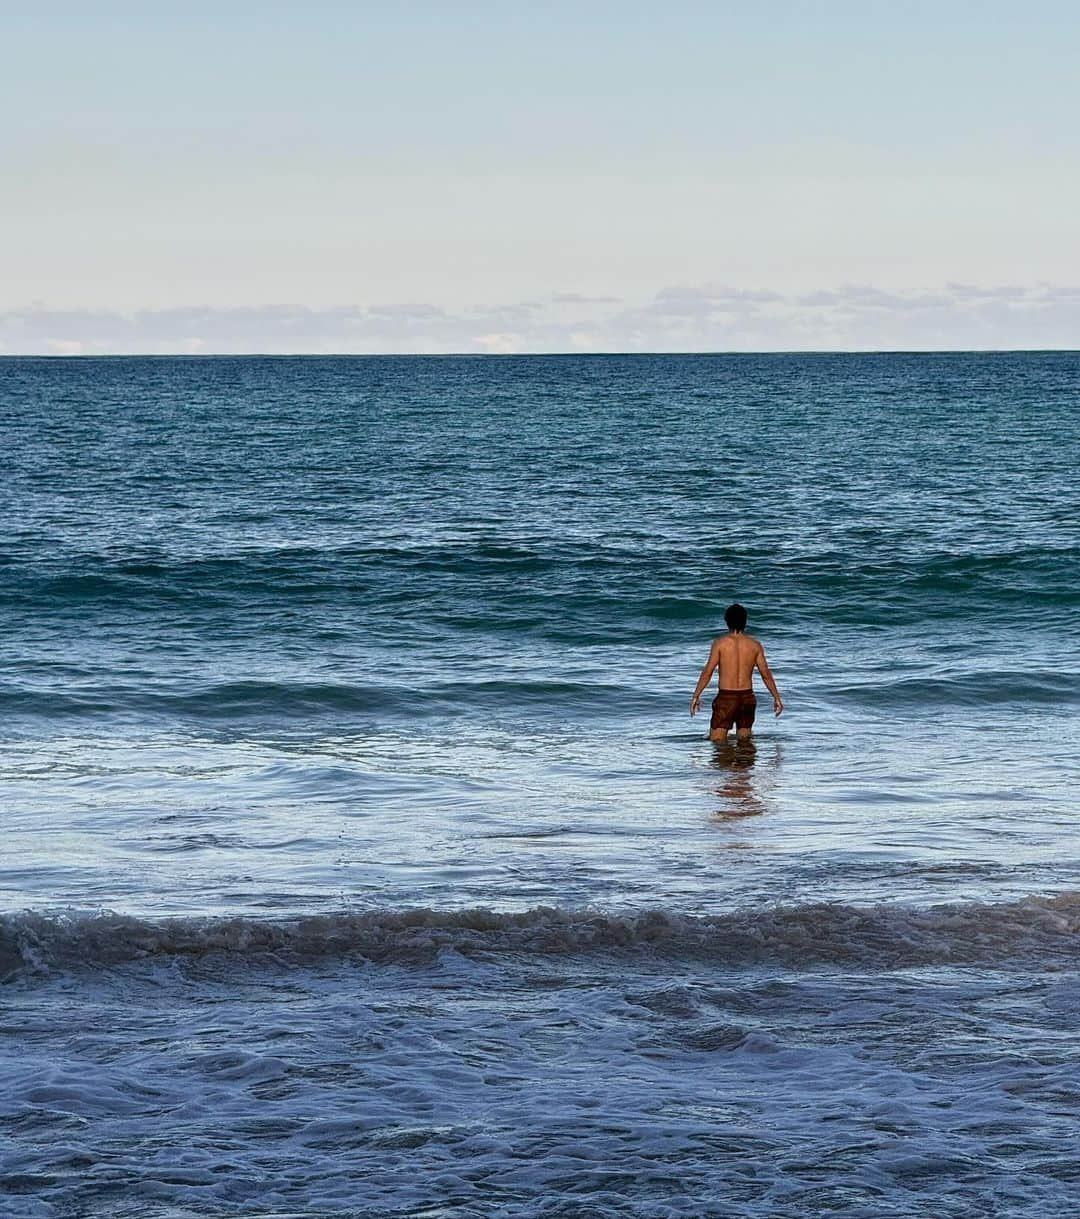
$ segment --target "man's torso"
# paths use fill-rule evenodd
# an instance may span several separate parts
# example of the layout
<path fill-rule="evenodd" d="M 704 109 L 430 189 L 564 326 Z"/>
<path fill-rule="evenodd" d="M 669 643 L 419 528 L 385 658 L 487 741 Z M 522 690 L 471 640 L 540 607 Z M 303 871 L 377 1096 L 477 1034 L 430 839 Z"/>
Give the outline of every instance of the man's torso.
<path fill-rule="evenodd" d="M 752 637 L 742 634 L 731 634 L 720 638 L 717 668 L 719 688 L 723 690 L 748 690 L 752 688 L 752 675 L 760 648 L 758 641 Z"/>

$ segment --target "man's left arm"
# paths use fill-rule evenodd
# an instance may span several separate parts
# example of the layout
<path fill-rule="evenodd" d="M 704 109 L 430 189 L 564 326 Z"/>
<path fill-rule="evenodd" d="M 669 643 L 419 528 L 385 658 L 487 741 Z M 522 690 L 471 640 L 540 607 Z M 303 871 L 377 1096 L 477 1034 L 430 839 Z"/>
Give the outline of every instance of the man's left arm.
<path fill-rule="evenodd" d="M 775 715 L 779 716 L 783 711 L 784 705 L 774 678 L 766 659 L 763 647 L 759 647 L 755 664 L 773 698 Z"/>
<path fill-rule="evenodd" d="M 712 644 L 707 661 L 701 672 L 690 703 L 690 716 L 694 716 L 700 709 L 700 697 L 718 664 L 719 658 L 719 639 Z"/>

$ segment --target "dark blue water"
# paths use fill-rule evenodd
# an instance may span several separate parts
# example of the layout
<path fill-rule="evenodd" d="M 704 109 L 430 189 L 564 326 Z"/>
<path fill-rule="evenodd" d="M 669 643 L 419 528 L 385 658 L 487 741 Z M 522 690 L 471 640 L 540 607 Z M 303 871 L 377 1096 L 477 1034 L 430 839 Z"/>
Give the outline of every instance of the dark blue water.
<path fill-rule="evenodd" d="M 7 1110 L 11 1214 L 511 1214 L 535 1205 L 592 1205 L 594 1214 L 740 1214 L 926 1214 L 1059 1214 L 1069 1178 L 1056 1170 L 1080 994 L 1071 970 L 1080 910 L 1076 815 L 1080 354 L 0 360 L 0 766 L 6 834 L 0 862 L 0 967 L 12 997 L 15 1086 Z M 686 707 L 724 606 L 745 603 L 788 707 L 778 721 L 761 698 L 753 747 L 713 749 Z M 63 1025 L 92 1009 L 97 1035 L 34 1033 L 42 1004 Z M 146 1129 L 180 1144 L 206 1132 L 190 1162 L 148 1152 Z M 989 1117 L 941 1109 L 959 1071 Z M 384 1047 L 360 1066 L 339 1066 L 361 1026 Z M 953 1202 L 927 1190 L 951 1171 L 959 1182 Z M 537 1113 L 536 1142 L 521 1142 L 521 1110 Z M 827 1093 L 840 1105 L 826 1136 L 818 1125 Z M 765 1132 L 785 1125 L 786 1167 Z M 469 1048 L 476 1019 L 488 1027 L 488 1050 Z M 323 1109 L 340 1125 L 304 1140 Z"/>

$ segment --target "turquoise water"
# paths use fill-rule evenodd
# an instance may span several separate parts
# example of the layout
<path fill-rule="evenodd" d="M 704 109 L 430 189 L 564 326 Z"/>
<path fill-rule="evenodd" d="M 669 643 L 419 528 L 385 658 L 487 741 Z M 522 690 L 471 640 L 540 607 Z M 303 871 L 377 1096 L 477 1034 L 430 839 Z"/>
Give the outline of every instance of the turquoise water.
<path fill-rule="evenodd" d="M 1075 1101 L 1080 855 L 1076 847 L 1080 354 L 0 360 L 1 772 L 6 835 L 0 875 L 11 1085 L 0 1113 L 12 1140 L 0 1182 L 17 1214 L 411 1214 L 659 1214 L 926 1214 L 1060 1214 L 1075 1165 L 1064 1128 Z M 788 707 L 777 721 L 761 697 L 753 749 L 713 749 L 686 704 L 730 600 L 747 605 Z M 980 1100 L 954 1114 L 957 1078 Z M 69 1031 L 89 1011 L 95 1033 Z"/>

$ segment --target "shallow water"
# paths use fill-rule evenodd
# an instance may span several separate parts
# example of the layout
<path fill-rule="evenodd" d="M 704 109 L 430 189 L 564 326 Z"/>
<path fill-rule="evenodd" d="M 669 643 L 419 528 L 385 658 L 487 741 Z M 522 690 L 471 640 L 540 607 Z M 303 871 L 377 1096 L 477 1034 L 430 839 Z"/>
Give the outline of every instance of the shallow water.
<path fill-rule="evenodd" d="M 0 553 L 5 631 L 0 639 L 0 766 L 6 833 L 0 869 L 4 1201 L 11 1215 L 443 1214 L 850 1215 L 1060 1215 L 1080 1168 L 1067 1136 L 1076 1115 L 1077 939 L 1077 396 L 1080 355 L 349 359 L 0 360 Z M 778 721 L 761 696 L 754 746 L 714 748 L 685 710 L 708 644 L 731 598 L 747 604 L 788 706 Z"/>

